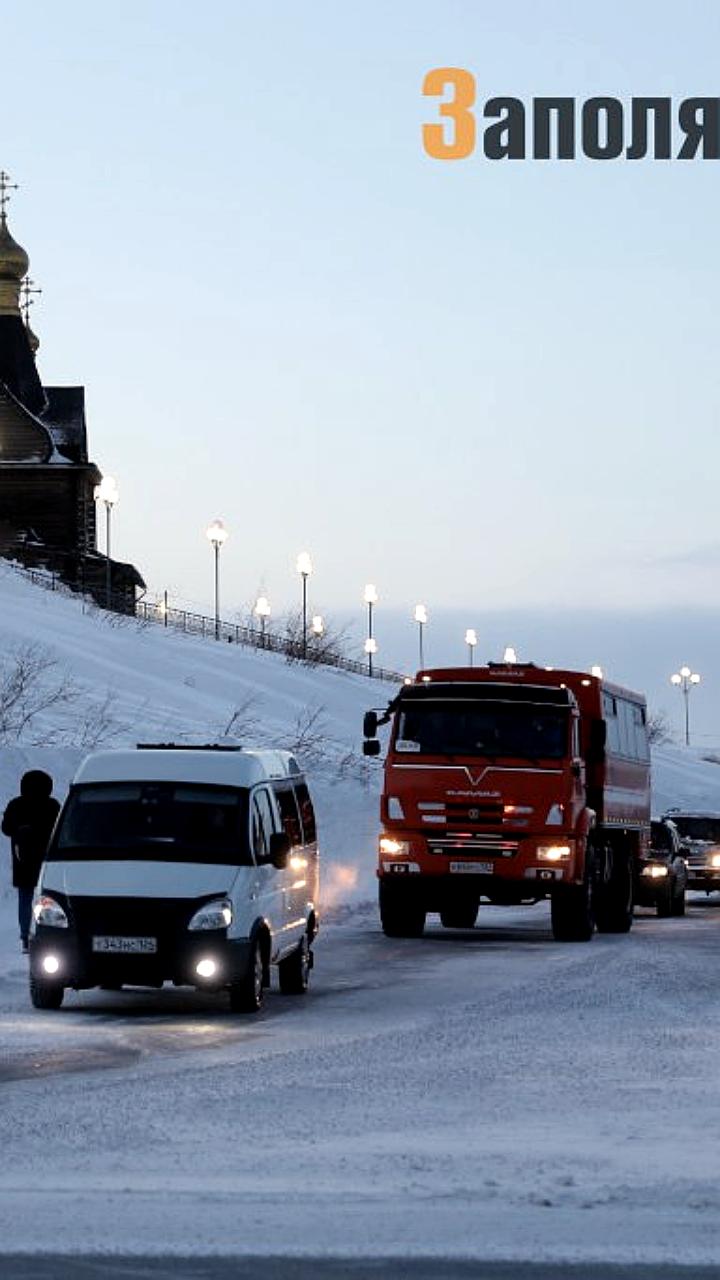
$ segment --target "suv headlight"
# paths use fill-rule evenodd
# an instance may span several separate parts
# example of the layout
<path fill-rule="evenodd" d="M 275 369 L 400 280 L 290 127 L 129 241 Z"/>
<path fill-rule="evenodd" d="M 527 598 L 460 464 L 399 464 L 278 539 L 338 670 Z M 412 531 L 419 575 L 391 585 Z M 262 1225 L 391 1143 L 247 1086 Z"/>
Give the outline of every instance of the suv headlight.
<path fill-rule="evenodd" d="M 68 928 L 69 924 L 67 915 L 58 902 L 48 895 L 41 895 L 34 901 L 32 909 L 34 926 L 39 925 L 58 928 Z"/>
<path fill-rule="evenodd" d="M 188 930 L 193 931 L 214 930 L 228 928 L 232 922 L 233 916 L 232 904 L 228 898 L 222 898 L 206 903 L 195 912 L 188 924 Z"/>

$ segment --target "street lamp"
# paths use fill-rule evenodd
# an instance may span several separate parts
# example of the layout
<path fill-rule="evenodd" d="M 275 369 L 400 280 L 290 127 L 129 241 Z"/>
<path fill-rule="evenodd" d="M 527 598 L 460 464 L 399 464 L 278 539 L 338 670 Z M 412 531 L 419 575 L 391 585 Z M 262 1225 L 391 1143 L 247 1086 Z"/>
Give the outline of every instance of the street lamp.
<path fill-rule="evenodd" d="M 106 607 L 109 611 L 111 605 L 111 596 L 112 592 L 111 581 L 111 513 L 119 498 L 119 493 L 115 480 L 109 476 L 104 476 L 99 484 L 95 486 L 94 493 L 95 501 L 101 501 L 105 504 L 106 518 Z"/>
<path fill-rule="evenodd" d="M 415 606 L 414 619 L 418 625 L 419 639 L 419 664 L 421 671 L 424 667 L 424 627 L 427 623 L 428 619 L 426 606 L 422 603 Z"/>
<path fill-rule="evenodd" d="M 302 582 L 302 656 L 304 660 L 307 655 L 307 581 L 313 570 L 312 562 L 310 556 L 307 552 L 303 552 L 298 556 L 296 565 L 297 571 L 301 576 Z"/>
<path fill-rule="evenodd" d="M 265 647 L 266 639 L 266 629 L 267 621 L 271 614 L 271 610 L 268 598 L 261 596 L 257 599 L 254 611 L 256 616 L 260 619 L 262 647 Z"/>
<path fill-rule="evenodd" d="M 470 628 L 466 630 L 465 637 L 465 642 L 468 646 L 469 666 L 473 668 L 474 662 L 474 649 L 477 644 L 477 635 L 474 629 Z"/>
<path fill-rule="evenodd" d="M 214 585 L 215 607 L 215 639 L 220 640 L 219 590 L 219 554 L 221 549 L 228 537 L 228 532 L 221 520 L 217 519 L 206 529 L 206 535 L 214 550 Z"/>
<path fill-rule="evenodd" d="M 511 646 L 507 646 L 504 652 L 503 661 L 508 665 L 515 665 L 517 662 L 517 656 L 515 648 Z"/>
<path fill-rule="evenodd" d="M 370 635 L 365 642 L 364 648 L 368 661 L 368 676 L 372 678 L 373 674 L 373 657 L 377 652 L 377 641 Z"/>
<path fill-rule="evenodd" d="M 365 589 L 365 604 L 368 605 L 368 640 L 372 640 L 374 635 L 373 628 L 373 610 L 378 601 L 378 589 L 373 582 L 366 582 Z M 373 672 L 373 653 L 376 651 L 368 649 L 368 645 L 365 645 L 365 653 L 368 654 L 368 662 L 370 669 L 370 676 Z"/>
<path fill-rule="evenodd" d="M 692 672 L 688 666 L 682 666 L 679 672 L 674 673 L 671 677 L 671 683 L 682 690 L 685 702 L 685 742 L 686 746 L 690 746 L 689 709 L 689 698 L 691 687 L 698 685 L 701 681 L 700 674 Z"/>

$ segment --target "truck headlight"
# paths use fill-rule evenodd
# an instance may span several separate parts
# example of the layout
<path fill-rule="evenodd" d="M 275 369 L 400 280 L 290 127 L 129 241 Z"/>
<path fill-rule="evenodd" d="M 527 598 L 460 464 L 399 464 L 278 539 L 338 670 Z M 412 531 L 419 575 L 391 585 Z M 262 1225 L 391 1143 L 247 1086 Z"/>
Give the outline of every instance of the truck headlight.
<path fill-rule="evenodd" d="M 572 846 L 567 843 L 542 846 L 538 847 L 537 852 L 537 856 L 538 860 L 555 863 L 568 860 L 571 856 L 573 851 Z"/>
<path fill-rule="evenodd" d="M 229 927 L 233 919 L 232 904 L 228 898 L 222 898 L 206 903 L 194 913 L 187 926 L 189 931 L 217 930 Z"/>
<path fill-rule="evenodd" d="M 34 901 L 32 909 L 34 926 L 40 925 L 58 928 L 68 928 L 69 923 L 67 915 L 59 903 L 49 895 L 41 895 Z"/>
<path fill-rule="evenodd" d="M 711 866 L 714 868 L 720 868 L 720 853 L 714 853 L 711 858 Z"/>
<path fill-rule="evenodd" d="M 396 856 L 407 854 L 410 849 L 409 842 L 396 839 L 390 836 L 381 836 L 379 842 L 380 853 L 385 855 Z"/>

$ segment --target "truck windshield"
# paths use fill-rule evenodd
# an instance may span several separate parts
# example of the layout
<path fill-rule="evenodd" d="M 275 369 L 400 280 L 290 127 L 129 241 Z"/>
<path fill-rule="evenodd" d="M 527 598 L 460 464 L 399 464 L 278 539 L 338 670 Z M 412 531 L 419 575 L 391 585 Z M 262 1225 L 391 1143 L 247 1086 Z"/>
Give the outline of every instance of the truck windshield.
<path fill-rule="evenodd" d="M 401 752 L 440 755 L 503 757 L 525 759 L 563 759 L 569 752 L 569 714 L 563 708 L 485 701 L 408 703 L 400 705 L 395 750 Z"/>
<path fill-rule="evenodd" d="M 716 818 L 700 816 L 692 817 L 671 813 L 672 820 L 682 836 L 692 840 L 720 843 L 720 818 Z"/>
<path fill-rule="evenodd" d="M 71 791 L 48 855 L 48 861 L 111 859 L 216 863 L 239 865 L 251 864 L 247 814 L 247 791 L 209 785 L 142 782 L 79 785 Z"/>

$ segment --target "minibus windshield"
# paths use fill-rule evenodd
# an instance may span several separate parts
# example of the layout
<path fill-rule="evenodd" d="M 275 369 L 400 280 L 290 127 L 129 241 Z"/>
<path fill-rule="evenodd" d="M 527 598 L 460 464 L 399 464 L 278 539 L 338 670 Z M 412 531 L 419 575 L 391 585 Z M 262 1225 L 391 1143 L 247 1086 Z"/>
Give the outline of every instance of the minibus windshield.
<path fill-rule="evenodd" d="M 569 717 L 567 709 L 540 705 L 484 701 L 444 701 L 410 702 L 400 704 L 395 749 L 398 753 L 474 757 L 558 760 L 566 757 L 569 747 Z"/>
<path fill-rule="evenodd" d="M 48 855 L 48 860 L 126 859 L 152 861 L 184 861 L 237 865 L 250 864 L 252 860 L 249 846 L 246 790 L 192 783 L 118 782 L 81 785 L 72 789 Z"/>

